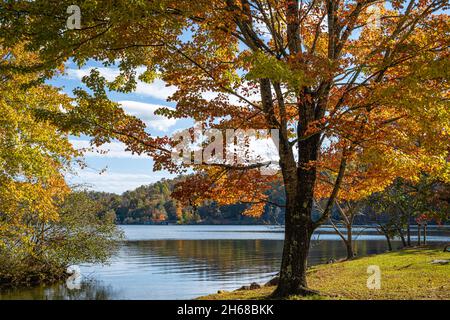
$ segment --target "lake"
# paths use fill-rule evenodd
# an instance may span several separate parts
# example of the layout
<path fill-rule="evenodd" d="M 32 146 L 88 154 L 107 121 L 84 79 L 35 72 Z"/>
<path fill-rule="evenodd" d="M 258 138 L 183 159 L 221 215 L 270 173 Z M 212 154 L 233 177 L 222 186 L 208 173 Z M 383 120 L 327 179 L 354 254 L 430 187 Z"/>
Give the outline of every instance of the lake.
<path fill-rule="evenodd" d="M 111 260 L 110 265 L 81 265 L 81 288 L 69 290 L 65 283 L 48 286 L 0 291 L 0 299 L 190 299 L 203 295 L 214 293 L 218 290 L 232 290 L 254 282 L 264 283 L 273 277 L 278 271 L 283 247 L 283 228 L 278 226 L 154 226 L 122 226 L 127 240 L 123 242 L 118 252 Z M 322 227 L 314 234 L 309 259 L 309 265 L 325 263 L 331 259 L 338 259 L 346 256 L 345 248 L 342 242 L 330 227 Z M 387 248 L 385 239 L 373 229 L 358 226 L 353 232 L 357 237 L 355 247 L 358 255 L 363 255 L 384 252 Z M 428 242 L 450 242 L 450 226 L 442 227 L 429 227 Z M 402 246 L 397 239 L 393 243 L 394 249 Z"/>

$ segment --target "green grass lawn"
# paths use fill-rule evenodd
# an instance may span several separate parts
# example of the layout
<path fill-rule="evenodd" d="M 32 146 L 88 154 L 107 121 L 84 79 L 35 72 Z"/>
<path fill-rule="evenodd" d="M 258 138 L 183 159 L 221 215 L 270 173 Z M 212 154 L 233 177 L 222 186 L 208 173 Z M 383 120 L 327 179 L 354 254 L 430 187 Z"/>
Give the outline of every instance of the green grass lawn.
<path fill-rule="evenodd" d="M 387 253 L 363 257 L 348 261 L 312 267 L 308 273 L 308 281 L 309 287 L 318 290 L 321 294 L 317 296 L 308 297 L 308 299 L 431 299 L 450 299 L 450 265 L 430 264 L 434 260 L 450 260 L 450 252 L 443 252 L 442 248 L 427 248 L 413 248 Z M 229 292 L 202 297 L 198 299 L 224 300 L 231 299 L 267 299 L 275 287 L 264 287 L 260 289 Z M 371 265 L 376 265 L 380 267 L 381 273 L 381 289 L 368 289 L 366 284 L 369 276 L 366 269 Z M 293 296 L 289 299 L 305 299 L 298 296 Z"/>

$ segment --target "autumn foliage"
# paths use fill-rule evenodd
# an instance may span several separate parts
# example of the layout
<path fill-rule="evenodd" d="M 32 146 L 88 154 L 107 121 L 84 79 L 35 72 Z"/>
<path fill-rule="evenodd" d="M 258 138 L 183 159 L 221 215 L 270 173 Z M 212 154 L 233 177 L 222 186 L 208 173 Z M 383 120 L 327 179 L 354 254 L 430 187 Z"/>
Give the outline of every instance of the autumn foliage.
<path fill-rule="evenodd" d="M 108 99 L 107 90 L 129 92 L 135 89 L 137 78 L 150 83 L 157 77 L 178 89 L 169 99 L 177 105 L 175 109 L 161 108 L 157 114 L 175 118 L 189 118 L 199 122 L 206 128 L 279 128 L 278 175 L 263 177 L 255 167 L 226 162 L 213 165 L 202 163 L 194 166 L 197 176 L 181 185 L 175 195 L 186 202 L 197 203 L 203 199 L 213 199 L 221 203 L 243 202 L 253 204 L 247 213 L 256 216 L 266 203 L 264 192 L 276 178 L 284 183 L 286 198 L 286 222 L 285 245 L 277 296 L 311 293 L 306 284 L 306 261 L 311 233 L 328 219 L 336 199 L 357 200 L 384 189 L 399 177 L 415 182 L 425 173 L 445 183 L 450 179 L 448 163 L 450 118 L 449 112 L 450 28 L 447 0 L 346 1 L 212 0 L 187 1 L 171 0 L 147 1 L 85 1 L 80 6 L 83 18 L 81 30 L 67 30 L 63 13 L 70 1 L 7 1 L 1 4 L 1 35 L 7 47 L 26 40 L 28 50 L 38 51 L 43 62 L 34 67 L 48 72 L 61 68 L 69 58 L 82 66 L 90 59 L 101 61 L 105 66 L 118 65 L 121 74 L 110 83 L 95 70 L 84 80 L 88 90 L 76 89 L 75 103 L 65 112 L 49 111 L 43 117 L 77 133 L 88 133 L 96 146 L 115 138 L 126 143 L 131 152 L 153 156 L 156 168 L 182 173 L 186 168 L 171 162 L 170 150 L 176 143 L 168 137 L 154 137 L 138 119 L 125 115 L 119 106 Z M 311 215 L 315 200 L 325 200 L 322 218 L 314 220 Z"/>

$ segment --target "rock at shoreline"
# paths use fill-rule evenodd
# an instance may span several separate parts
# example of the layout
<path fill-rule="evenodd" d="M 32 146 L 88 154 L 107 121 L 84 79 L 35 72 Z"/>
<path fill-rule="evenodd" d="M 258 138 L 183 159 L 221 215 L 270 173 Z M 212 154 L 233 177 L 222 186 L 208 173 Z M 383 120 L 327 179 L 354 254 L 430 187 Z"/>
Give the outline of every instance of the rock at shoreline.
<path fill-rule="evenodd" d="M 235 291 L 252 290 L 253 290 L 261 288 L 261 285 L 255 282 L 252 283 L 248 286 L 243 286 L 240 288 Z"/>
<path fill-rule="evenodd" d="M 332 264 L 337 262 L 336 259 L 332 259 L 334 258 L 330 259 L 327 261 L 327 264 Z"/>
<path fill-rule="evenodd" d="M 430 263 L 432 264 L 436 264 L 445 265 L 450 263 L 450 260 L 434 260 Z"/>
<path fill-rule="evenodd" d="M 252 290 L 261 288 L 261 285 L 255 282 L 254 282 L 250 284 L 250 289 Z"/>
<path fill-rule="evenodd" d="M 217 293 L 220 294 L 228 293 L 230 291 L 224 290 L 218 290 Z"/>
<path fill-rule="evenodd" d="M 268 287 L 271 286 L 277 286 L 279 282 L 279 276 L 277 276 L 273 278 L 267 282 L 264 286 Z"/>

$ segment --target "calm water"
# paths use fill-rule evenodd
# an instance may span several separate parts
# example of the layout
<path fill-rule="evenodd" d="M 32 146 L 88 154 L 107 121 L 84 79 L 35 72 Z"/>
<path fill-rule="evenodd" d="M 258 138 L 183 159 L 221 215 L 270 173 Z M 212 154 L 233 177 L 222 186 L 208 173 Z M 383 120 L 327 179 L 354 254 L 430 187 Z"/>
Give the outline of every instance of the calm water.
<path fill-rule="evenodd" d="M 283 228 L 268 226 L 122 226 L 127 239 L 109 265 L 81 265 L 82 280 L 80 289 L 70 290 L 63 284 L 24 289 L 17 289 L 0 292 L 0 299 L 189 299 L 216 292 L 220 289 L 232 290 L 255 281 L 262 283 L 268 280 L 278 272 L 282 250 Z M 309 265 L 324 263 L 333 258 L 340 258 L 346 255 L 344 246 L 331 228 L 323 227 L 315 234 L 309 258 Z M 383 236 L 378 235 L 375 231 L 367 228 L 356 228 L 354 232 L 357 237 L 355 244 L 359 256 L 386 251 L 387 246 Z M 450 241 L 450 228 L 430 228 L 428 241 Z M 400 247 L 399 241 L 393 241 L 394 248 Z"/>

